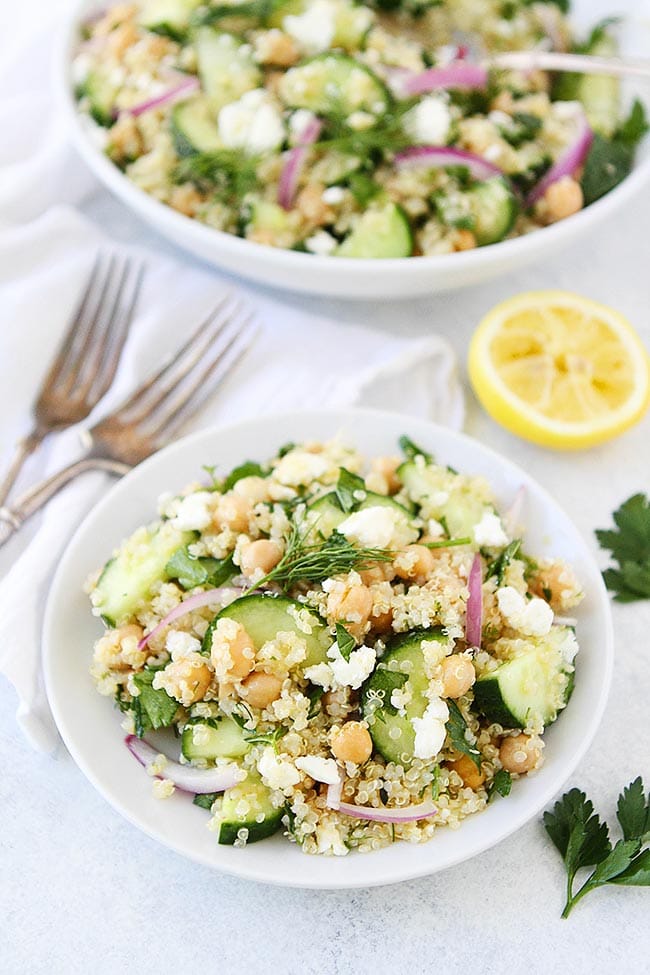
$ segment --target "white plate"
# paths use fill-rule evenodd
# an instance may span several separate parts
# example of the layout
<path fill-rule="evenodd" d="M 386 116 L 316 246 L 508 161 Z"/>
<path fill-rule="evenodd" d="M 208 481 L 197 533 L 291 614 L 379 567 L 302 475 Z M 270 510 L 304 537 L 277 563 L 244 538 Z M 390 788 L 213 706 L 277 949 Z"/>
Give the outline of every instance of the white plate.
<path fill-rule="evenodd" d="M 160 233 L 209 263 L 270 286 L 308 293 L 350 298 L 406 298 L 468 286 L 497 276 L 554 255 L 573 240 L 591 233 L 595 245 L 608 246 L 607 235 L 596 238 L 598 224 L 643 188 L 650 178 L 650 138 L 646 138 L 638 153 L 638 161 L 632 174 L 612 192 L 577 214 L 554 225 L 519 238 L 465 252 L 446 255 L 400 259 L 370 260 L 323 257 L 260 245 L 217 230 L 183 215 L 136 187 L 92 142 L 89 126 L 76 109 L 70 68 L 72 55 L 78 43 L 78 25 L 89 12 L 103 5 L 101 0 L 77 0 L 76 7 L 65 24 L 58 50 L 55 83 L 74 144 L 90 168 L 111 191 Z M 623 37 L 623 51 L 649 37 L 648 27 L 640 22 L 633 38 Z M 629 92 L 647 100 L 647 92 L 639 82 L 637 87 L 630 86 Z M 588 24 L 598 19 L 583 2 Z"/>
<path fill-rule="evenodd" d="M 589 746 L 605 707 L 612 667 L 613 640 L 608 598 L 599 572 L 580 534 L 552 498 L 523 471 L 476 441 L 423 421 L 394 414 L 363 410 L 278 415 L 221 429 L 207 430 L 181 440 L 147 460 L 114 486 L 79 527 L 59 565 L 47 602 L 43 636 L 45 680 L 49 699 L 61 736 L 82 771 L 113 807 L 147 834 L 197 862 L 254 880 L 285 885 L 319 888 L 362 887 L 397 882 L 441 870 L 489 848 L 539 814 L 566 781 Z M 266 459 L 284 442 L 329 438 L 337 434 L 369 455 L 395 453 L 398 436 L 405 432 L 442 461 L 463 472 L 487 476 L 503 511 L 523 483 L 527 489 L 524 517 L 526 550 L 535 556 L 559 556 L 572 562 L 587 594 L 577 613 L 579 643 L 576 686 L 570 705 L 546 734 L 545 765 L 537 775 L 516 782 L 509 798 L 493 802 L 485 811 L 464 821 L 458 831 L 440 829 L 427 845 L 399 844 L 372 854 L 352 854 L 344 858 L 309 857 L 279 835 L 242 850 L 217 845 L 214 834 L 206 829 L 207 814 L 180 793 L 163 802 L 152 797 L 152 781 L 124 747 L 119 715 L 111 701 L 98 695 L 88 674 L 93 643 L 101 632 L 101 623 L 91 615 L 88 600 L 81 590 L 84 580 L 132 530 L 154 518 L 158 494 L 179 489 L 202 474 L 202 465 L 216 463 L 225 472 L 246 458 Z"/>

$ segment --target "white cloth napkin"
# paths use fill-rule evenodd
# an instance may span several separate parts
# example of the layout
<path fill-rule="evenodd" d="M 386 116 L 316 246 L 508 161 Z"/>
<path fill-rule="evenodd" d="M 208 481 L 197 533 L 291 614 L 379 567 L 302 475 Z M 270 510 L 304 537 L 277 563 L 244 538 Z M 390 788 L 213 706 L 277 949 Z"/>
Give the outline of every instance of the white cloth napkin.
<path fill-rule="evenodd" d="M 0 143 L 0 466 L 8 464 L 13 442 L 28 430 L 30 405 L 66 326 L 99 244 L 109 243 L 103 233 L 83 213 L 112 215 L 120 210 L 68 147 L 65 131 L 48 91 L 48 35 L 45 31 L 0 74 L 0 129 L 5 134 Z M 459 429 L 463 419 L 463 400 L 454 355 L 446 341 L 437 336 L 407 340 L 348 324 L 338 324 L 237 284 L 237 293 L 255 310 L 262 329 L 252 349 L 188 429 L 252 417 L 262 412 L 296 410 L 307 407 L 379 406 L 429 418 Z M 111 482 L 107 474 L 85 474 L 60 494 L 0 552 L 0 573 L 7 573 L 0 588 L 0 670 L 13 684 L 19 697 L 18 720 L 30 742 L 38 749 L 51 750 L 58 741 L 40 675 L 40 630 L 48 586 L 60 554 L 74 529 Z M 114 385 L 87 424 L 117 404 L 201 319 L 229 285 L 217 272 L 208 272 L 181 254 L 134 248 L 144 236 L 138 220 L 120 214 L 119 245 L 147 257 L 147 272 L 139 305 Z M 78 428 L 52 436 L 26 468 L 17 489 L 52 472 L 82 454 Z"/>

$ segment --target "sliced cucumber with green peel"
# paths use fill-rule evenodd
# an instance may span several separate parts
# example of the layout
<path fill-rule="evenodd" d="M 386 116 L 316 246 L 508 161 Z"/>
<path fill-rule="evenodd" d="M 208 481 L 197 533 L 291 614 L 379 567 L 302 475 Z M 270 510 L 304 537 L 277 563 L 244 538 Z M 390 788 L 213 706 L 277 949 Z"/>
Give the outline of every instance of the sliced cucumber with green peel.
<path fill-rule="evenodd" d="M 425 669 L 423 642 L 446 642 L 447 638 L 440 627 L 427 630 L 417 630 L 394 638 L 370 677 L 363 686 L 361 694 L 361 705 L 363 717 L 367 722 L 375 750 L 387 761 L 403 765 L 409 764 L 414 758 L 415 734 L 411 720 L 421 717 L 429 703 L 426 694 L 429 683 Z M 405 689 L 411 693 L 411 699 L 405 708 L 405 714 L 401 716 L 391 702 L 391 694 L 394 689 Z"/>
<path fill-rule="evenodd" d="M 276 807 L 271 800 L 272 793 L 263 783 L 259 777 L 250 772 L 245 781 L 225 791 L 217 819 L 219 823 L 218 836 L 218 843 L 224 845 L 232 845 L 238 840 L 247 844 L 261 840 L 281 829 L 284 806 Z"/>
<path fill-rule="evenodd" d="M 262 80 L 262 73 L 253 58 L 252 48 L 235 35 L 203 26 L 197 31 L 195 41 L 199 74 L 204 92 L 209 97 L 214 109 L 218 111 L 223 106 L 237 100 L 245 93 L 258 87 Z"/>
<path fill-rule="evenodd" d="M 361 259 L 367 258 L 382 259 L 409 257 L 413 251 L 413 236 L 407 216 L 399 206 L 393 203 L 386 203 L 382 205 L 372 205 L 363 213 L 349 235 L 334 252 L 336 256 Z"/>
<path fill-rule="evenodd" d="M 327 661 L 327 651 L 333 642 L 333 638 L 320 618 L 300 603 L 288 597 L 261 593 L 246 595 L 232 602 L 219 613 L 211 623 L 203 639 L 202 652 L 209 654 L 212 647 L 212 635 L 219 619 L 233 619 L 245 629 L 251 638 L 256 650 L 260 650 L 264 643 L 274 639 L 281 632 L 291 632 L 305 640 L 307 649 L 306 659 L 302 663 L 302 667 L 309 667 Z M 305 632 L 306 627 L 311 629 L 310 633 Z"/>
<path fill-rule="evenodd" d="M 140 529 L 123 544 L 116 556 L 107 562 L 93 592 L 93 604 L 109 626 L 121 626 L 129 621 L 151 596 L 153 586 L 166 578 L 165 568 L 172 554 L 180 547 L 189 544 L 194 538 L 194 533 L 181 531 L 165 521 L 156 529 Z"/>
<path fill-rule="evenodd" d="M 559 711 L 566 706 L 573 687 L 573 666 L 568 664 L 562 649 L 566 640 L 573 638 L 572 630 L 564 627 L 554 627 L 547 636 L 528 640 L 529 649 L 517 653 L 514 658 L 503 663 L 495 670 L 478 679 L 474 686 L 474 705 L 490 721 L 500 724 L 505 728 L 525 728 L 541 723 L 546 726 L 556 720 Z"/>
<path fill-rule="evenodd" d="M 276 203 L 258 198 L 250 198 L 247 203 L 249 217 L 246 223 L 246 231 L 259 233 L 267 231 L 275 235 L 288 234 L 292 233 L 291 219 L 287 211 Z"/>
<path fill-rule="evenodd" d="M 320 498 L 309 506 L 307 514 L 307 521 L 322 538 L 328 538 L 339 525 L 349 517 L 350 512 L 344 512 L 339 503 L 335 492 L 330 492 Z M 375 507 L 389 507 L 395 510 L 409 525 L 412 521 L 412 517 L 409 511 L 391 497 L 370 492 L 366 492 L 366 498 L 356 506 L 354 510 L 363 510 Z M 418 533 L 414 528 L 414 539 Z"/>
<path fill-rule="evenodd" d="M 238 758 L 244 756 L 250 749 L 251 745 L 247 740 L 241 727 L 231 718 L 225 715 L 207 720 L 198 718 L 192 719 L 185 725 L 182 735 L 181 749 L 183 756 L 189 760 L 215 760 L 221 758 Z"/>
<path fill-rule="evenodd" d="M 426 503 L 430 515 L 439 520 L 444 518 L 451 538 L 472 537 L 474 528 L 481 520 L 486 513 L 493 513 L 494 509 L 492 505 L 481 500 L 471 491 L 460 486 L 455 486 L 449 471 L 445 468 L 429 464 L 421 465 L 413 461 L 407 461 L 397 469 L 397 474 L 413 499 L 419 504 Z"/>
<path fill-rule="evenodd" d="M 289 108 L 305 108 L 323 115 L 333 114 L 347 117 L 358 110 L 380 117 L 386 110 L 390 101 L 388 91 L 380 79 L 368 68 L 345 54 L 327 53 L 313 58 L 288 70 L 281 79 L 279 86 L 279 96 Z"/>
<path fill-rule="evenodd" d="M 553 99 L 563 101 L 580 101 L 584 107 L 588 121 L 594 130 L 607 138 L 611 138 L 618 127 L 620 108 L 620 80 L 612 76 L 566 73 L 559 76 L 553 88 Z M 593 42 L 580 48 L 581 53 L 605 57 L 615 57 L 618 53 L 618 45 L 614 37 L 605 31 L 600 31 Z"/>
<path fill-rule="evenodd" d="M 470 206 L 473 217 L 473 231 L 479 246 L 495 243 L 504 239 L 513 227 L 519 210 L 517 199 L 510 186 L 504 178 L 498 176 L 478 184 L 469 191 Z"/>
<path fill-rule="evenodd" d="M 148 30 L 179 40 L 183 39 L 189 26 L 191 15 L 203 0 L 144 0 L 139 17 L 139 22 L 141 26 Z"/>
<path fill-rule="evenodd" d="M 114 110 L 115 102 L 120 87 L 112 82 L 107 71 L 98 66 L 89 72 L 84 81 L 79 87 L 77 96 L 86 98 L 88 102 L 88 110 L 93 119 L 101 126 L 110 127 L 115 120 L 116 115 Z"/>
<path fill-rule="evenodd" d="M 200 95 L 173 106 L 171 118 L 171 130 L 175 148 L 178 155 L 183 157 L 202 152 L 209 152 L 222 148 L 217 125 L 217 117 L 214 107 L 209 98 Z"/>

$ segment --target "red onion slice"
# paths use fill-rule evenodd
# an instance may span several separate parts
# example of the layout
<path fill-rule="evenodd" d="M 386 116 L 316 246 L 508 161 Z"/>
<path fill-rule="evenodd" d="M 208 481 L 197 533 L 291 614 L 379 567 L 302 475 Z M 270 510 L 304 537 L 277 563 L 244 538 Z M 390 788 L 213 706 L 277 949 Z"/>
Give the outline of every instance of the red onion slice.
<path fill-rule="evenodd" d="M 519 523 L 526 494 L 526 489 L 523 484 L 518 488 L 511 505 L 504 515 L 503 522 L 506 533 L 512 538 L 515 536 Z"/>
<path fill-rule="evenodd" d="M 138 644 L 138 649 L 142 650 L 150 640 L 171 623 L 196 609 L 204 606 L 213 605 L 232 592 L 232 588 L 223 587 L 213 589 L 190 596 L 171 611 L 160 621 L 152 631 L 142 637 Z"/>
<path fill-rule="evenodd" d="M 340 805 L 343 785 L 343 778 L 341 775 L 337 782 L 329 785 L 326 794 L 326 802 L 328 807 L 334 809 L 338 809 Z"/>
<path fill-rule="evenodd" d="M 432 167 L 442 168 L 456 166 L 463 166 L 468 169 L 471 175 L 478 180 L 486 180 L 495 176 L 504 176 L 503 170 L 479 156 L 473 154 L 464 150 L 447 147 L 421 146 L 412 146 L 400 152 L 395 155 L 395 164 L 400 168 L 409 166 Z"/>
<path fill-rule="evenodd" d="M 464 61 L 455 61 L 443 67 L 433 67 L 417 73 L 410 72 L 394 76 L 394 86 L 395 94 L 402 97 L 420 95 L 431 91 L 452 89 L 461 90 L 473 90 L 486 88 L 488 78 L 488 71 L 486 67 Z"/>
<path fill-rule="evenodd" d="M 246 772 L 235 765 L 204 769 L 183 765 L 168 759 L 161 773 L 153 777 L 171 780 L 179 790 L 194 794 L 203 794 L 223 791 L 236 785 L 246 777 Z M 128 735 L 125 739 L 125 743 L 130 752 L 145 768 L 155 761 L 160 753 L 146 741 L 138 738 L 134 735 Z"/>
<path fill-rule="evenodd" d="M 292 209 L 301 173 L 307 158 L 308 146 L 316 141 L 322 129 L 322 123 L 320 119 L 314 118 L 305 127 L 300 135 L 298 145 L 288 152 L 280 175 L 278 187 L 278 202 L 283 209 L 288 210 Z"/>
<path fill-rule="evenodd" d="M 591 148 L 594 137 L 594 134 L 584 114 L 581 113 L 578 122 L 578 130 L 573 141 L 565 150 L 527 196 L 525 203 L 528 208 L 532 207 L 546 192 L 551 185 L 566 176 L 574 176 L 579 167 L 583 164 Z"/>
<path fill-rule="evenodd" d="M 468 581 L 469 596 L 466 609 L 466 622 L 465 637 L 467 644 L 471 647 L 479 648 L 481 643 L 483 610 L 482 595 L 482 563 L 480 555 L 476 553 L 470 571 Z"/>
<path fill-rule="evenodd" d="M 157 96 L 148 99 L 126 110 L 126 113 L 136 117 L 148 111 L 176 101 L 186 97 L 200 89 L 199 79 L 193 75 L 189 75 L 181 83 Z"/>
<path fill-rule="evenodd" d="M 397 824 L 411 822 L 430 817 L 437 813 L 437 807 L 430 801 L 414 805 L 392 809 L 361 806 L 342 802 L 338 804 L 337 811 L 353 818 L 382 823 Z"/>

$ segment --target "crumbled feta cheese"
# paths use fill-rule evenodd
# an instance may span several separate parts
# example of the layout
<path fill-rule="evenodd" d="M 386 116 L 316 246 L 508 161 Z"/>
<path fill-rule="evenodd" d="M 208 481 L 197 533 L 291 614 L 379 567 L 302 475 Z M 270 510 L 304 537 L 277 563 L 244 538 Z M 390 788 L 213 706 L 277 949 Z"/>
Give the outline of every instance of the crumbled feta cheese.
<path fill-rule="evenodd" d="M 305 240 L 305 247 L 312 253 L 322 256 L 327 256 L 333 253 L 337 246 L 338 242 L 331 234 L 321 229 Z"/>
<path fill-rule="evenodd" d="M 225 105 L 219 112 L 218 121 L 219 134 L 225 146 L 229 148 L 239 148 L 252 155 L 277 149 L 284 141 L 285 131 L 282 118 L 266 91 L 262 89 L 257 89 L 245 93 L 238 101 Z"/>
<path fill-rule="evenodd" d="M 337 643 L 334 643 L 327 652 L 331 662 L 330 667 L 336 683 L 342 686 L 348 686 L 354 689 L 358 689 L 374 669 L 376 661 L 376 652 L 372 647 L 362 646 L 351 652 L 348 661 L 343 657 Z"/>
<path fill-rule="evenodd" d="M 308 756 L 300 757 L 295 760 L 296 767 L 304 772 L 316 781 L 328 784 L 336 784 L 339 780 L 339 773 L 337 764 L 334 759 L 330 759 L 309 755 Z"/>
<path fill-rule="evenodd" d="M 366 547 L 386 548 L 393 544 L 399 547 L 413 541 L 417 534 L 410 526 L 406 518 L 397 508 L 386 505 L 377 505 L 362 509 L 348 516 L 338 527 L 339 532 L 360 545 Z"/>
<path fill-rule="evenodd" d="M 274 476 L 282 485 L 294 487 L 302 485 L 307 485 L 321 477 L 328 471 L 330 465 L 322 455 L 310 453 L 304 451 L 294 450 L 285 455 L 275 467 Z"/>
<path fill-rule="evenodd" d="M 335 823 L 325 822 L 327 823 L 318 824 L 315 831 L 318 854 L 329 854 L 337 856 L 344 856 L 348 854 L 349 850 L 345 845 Z"/>
<path fill-rule="evenodd" d="M 365 130 L 373 126 L 376 122 L 376 118 L 370 113 L 361 110 L 357 110 L 349 115 L 347 122 L 350 128 L 359 131 Z"/>
<path fill-rule="evenodd" d="M 306 54 L 315 55 L 330 48 L 335 35 L 336 25 L 335 21 L 336 13 L 336 4 L 329 0 L 312 0 L 303 13 L 296 15 L 288 15 L 283 19 L 282 26 L 285 32 L 295 40 Z"/>
<path fill-rule="evenodd" d="M 431 699 L 421 718 L 413 718 L 411 723 L 415 733 L 414 753 L 415 757 L 426 760 L 435 757 L 443 746 L 446 735 L 446 723 L 449 717 L 449 711 L 445 702 L 440 697 Z"/>
<path fill-rule="evenodd" d="M 174 516 L 171 520 L 172 526 L 183 531 L 200 531 L 207 527 L 212 520 L 212 512 L 210 506 L 214 496 L 208 491 L 197 491 L 177 500 L 173 507 Z"/>
<path fill-rule="evenodd" d="M 290 760 L 278 758 L 272 746 L 266 746 L 258 763 L 258 771 L 264 782 L 269 788 L 284 791 L 290 789 L 300 781 L 300 775 L 294 764 Z"/>
<path fill-rule="evenodd" d="M 432 518 L 427 521 L 427 533 L 431 538 L 436 539 L 441 538 L 445 532 L 444 526 L 437 520 Z"/>
<path fill-rule="evenodd" d="M 289 129 L 291 138 L 293 142 L 299 142 L 306 129 L 316 120 L 317 116 L 312 112 L 306 109 L 299 109 L 293 112 L 289 120 Z"/>
<path fill-rule="evenodd" d="M 563 640 L 560 646 L 560 652 L 565 662 L 569 664 L 572 664 L 579 649 L 579 647 L 574 633 L 571 630 L 567 631 Z"/>
<path fill-rule="evenodd" d="M 334 682 L 334 676 L 331 667 L 326 663 L 321 663 L 304 669 L 304 677 L 313 684 L 321 687 L 326 691 L 332 689 Z"/>
<path fill-rule="evenodd" d="M 187 656 L 193 653 L 198 653 L 201 648 L 201 644 L 199 640 L 186 632 L 172 630 L 168 633 L 165 645 L 171 656 L 174 661 Z"/>
<path fill-rule="evenodd" d="M 553 612 L 551 608 L 543 599 L 535 597 L 527 601 L 514 587 L 507 586 L 497 590 L 497 600 L 500 612 L 507 621 L 513 628 L 526 635 L 533 636 L 543 636 L 549 633 L 553 622 Z"/>
<path fill-rule="evenodd" d="M 407 682 L 403 687 L 397 687 L 392 690 L 390 700 L 390 704 L 397 710 L 400 715 L 404 716 L 406 708 L 412 699 L 412 694 Z"/>
<path fill-rule="evenodd" d="M 481 519 L 474 528 L 474 539 L 477 545 L 492 548 L 505 547 L 508 543 L 508 538 L 504 530 L 499 516 L 489 511 L 484 513 Z"/>
<path fill-rule="evenodd" d="M 440 146 L 446 144 L 448 140 L 451 122 L 451 113 L 447 103 L 441 96 L 431 95 L 421 99 L 419 103 L 407 113 L 404 124 L 407 131 L 417 144 Z"/>
<path fill-rule="evenodd" d="M 343 188 L 339 186 L 330 186 L 323 191 L 322 200 L 329 205 L 336 205 L 342 203 L 345 197 L 345 192 Z"/>

